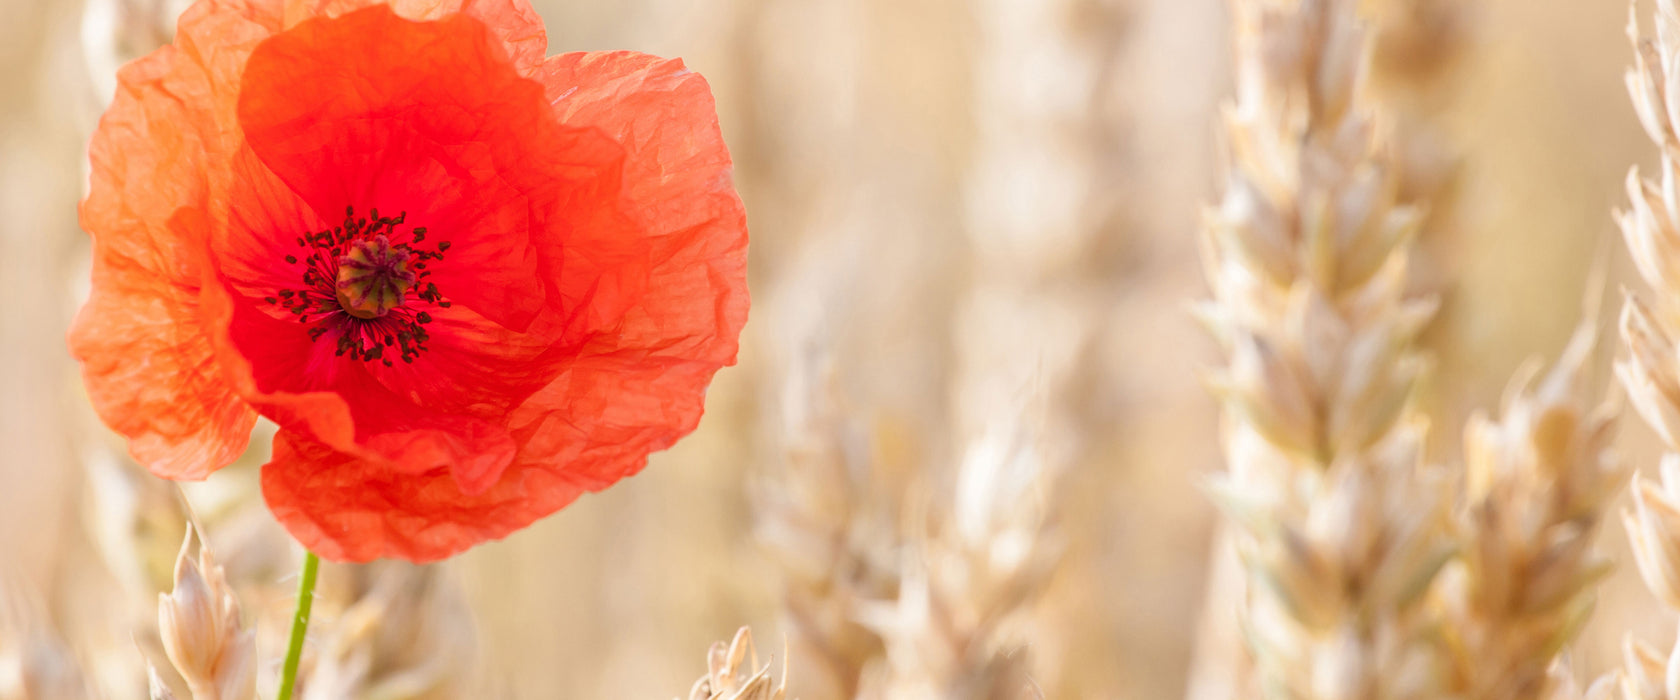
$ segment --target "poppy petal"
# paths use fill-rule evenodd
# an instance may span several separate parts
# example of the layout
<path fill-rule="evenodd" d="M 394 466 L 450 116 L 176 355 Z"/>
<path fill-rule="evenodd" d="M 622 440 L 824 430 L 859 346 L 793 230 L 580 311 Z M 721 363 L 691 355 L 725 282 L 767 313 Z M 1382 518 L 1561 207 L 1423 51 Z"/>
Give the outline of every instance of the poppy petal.
<path fill-rule="evenodd" d="M 184 62 L 199 73 L 208 86 L 208 93 L 197 95 L 185 103 L 204 112 L 206 117 L 196 124 L 204 136 L 205 173 L 212 179 L 212 197 L 221 196 L 216 187 L 225 176 L 226 154 L 234 152 L 239 146 L 236 107 L 241 75 L 253 49 L 279 29 L 279 0 L 200 0 L 187 8 L 177 22 L 176 46 Z"/>
<path fill-rule="evenodd" d="M 207 102 L 210 88 L 199 72 L 168 47 L 125 67 L 119 74 L 119 91 L 90 143 L 90 193 L 80 210 L 82 227 L 92 234 L 94 287 L 69 332 L 70 351 L 80 362 L 91 401 L 105 423 L 128 438 L 132 455 L 155 473 L 168 478 L 200 479 L 235 459 L 245 448 L 255 415 L 220 376 L 201 325 L 198 299 L 204 225 L 190 219 L 207 197 L 201 136 L 195 125 L 207 118 L 186 106 Z"/>
<path fill-rule="evenodd" d="M 696 426 L 703 409 L 704 390 L 717 368 L 734 363 L 749 304 L 746 282 L 747 229 L 743 207 L 730 182 L 731 161 L 720 132 L 709 88 L 699 75 L 686 70 L 681 62 L 630 52 L 564 54 L 547 60 L 538 72 L 561 119 L 569 126 L 591 126 L 609 134 L 626 146 L 624 198 L 636 229 L 629 234 L 647 247 L 641 294 L 609 325 L 591 329 L 587 345 L 557 380 L 533 397 L 514 415 L 515 431 L 524 446 L 520 460 L 570 464 L 567 471 L 598 489 L 642 467 L 649 452 L 667 447 Z M 569 259 L 560 279 L 572 294 L 587 294 L 590 280 L 623 274 L 623 268 L 594 268 L 589 258 Z"/>
<path fill-rule="evenodd" d="M 679 62 L 629 52 L 570 54 L 546 60 L 542 22 L 523 0 L 197 0 L 180 21 L 175 45 L 128 68 L 118 100 L 94 137 L 92 191 L 81 214 L 95 240 L 94 293 L 70 337 L 100 414 L 157 473 L 176 478 L 198 478 L 238 454 L 257 410 L 281 426 L 262 484 L 272 512 L 305 546 L 332 560 L 439 559 L 520 528 L 644 467 L 649 453 L 669 446 L 699 423 L 707 384 L 717 369 L 734 362 L 747 312 L 746 226 L 708 86 Z"/>
<path fill-rule="evenodd" d="M 463 490 L 483 490 L 513 458 L 513 447 L 505 429 L 497 426 L 514 406 L 548 382 L 565 356 L 555 345 L 557 319 L 541 322 L 534 333 L 519 333 L 503 328 L 463 306 L 429 309 L 431 336 L 425 351 L 409 361 L 384 364 L 350 359 L 328 338 L 315 338 L 312 327 L 287 308 L 277 290 L 299 287 L 298 266 L 275 263 L 302 255 L 293 232 L 319 230 L 326 224 L 247 150 L 239 157 L 228 223 L 213 237 L 210 245 L 218 282 L 205 288 L 210 320 L 224 351 L 220 358 L 246 397 L 282 426 L 307 431 L 333 447 L 408 473 L 452 465 Z"/>
<path fill-rule="evenodd" d="M 291 431 L 283 431 L 275 438 L 273 458 L 262 470 L 263 493 L 271 511 L 286 529 L 311 551 L 329 560 L 363 562 L 382 557 L 424 562 L 442 559 L 485 541 L 499 539 L 572 502 L 585 489 L 554 472 L 537 469 L 510 470 L 490 488 L 472 495 L 462 494 L 453 478 L 439 469 L 421 474 L 392 474 L 381 465 L 360 460 Z"/>
<path fill-rule="evenodd" d="M 415 21 L 439 20 L 457 13 L 479 20 L 490 29 L 520 72 L 526 72 L 543 61 L 547 51 L 547 36 L 541 18 L 526 0 L 305 0 L 289 25 L 310 17 L 336 17 L 375 5 L 389 6 L 398 16 Z"/>
<path fill-rule="evenodd" d="M 547 229 L 564 225 L 563 190 L 593 190 L 595 181 L 617 176 L 618 146 L 586 130 L 564 130 L 544 109 L 543 87 L 518 75 L 501 57 L 483 23 L 462 14 L 423 24 L 400 18 L 381 4 L 330 20 L 312 19 L 268 40 L 250 57 L 239 102 L 240 121 L 252 150 L 282 180 L 329 220 L 348 205 L 405 211 L 454 245 L 449 265 L 438 266 L 436 280 L 454 300 L 503 325 L 522 331 L 546 305 L 559 303 L 545 288 L 546 273 L 561 255 L 559 235 Z M 511 207 L 525 203 L 527 216 L 519 219 Z M 311 85 L 302 95 L 294 86 Z"/>

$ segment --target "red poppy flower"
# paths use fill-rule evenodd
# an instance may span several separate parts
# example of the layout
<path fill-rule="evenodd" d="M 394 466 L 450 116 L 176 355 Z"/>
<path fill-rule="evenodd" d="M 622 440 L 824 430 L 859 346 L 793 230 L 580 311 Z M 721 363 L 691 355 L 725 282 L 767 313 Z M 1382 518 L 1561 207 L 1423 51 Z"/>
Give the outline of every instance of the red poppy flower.
<path fill-rule="evenodd" d="M 628 52 L 566 54 L 547 58 L 541 21 L 523 0 L 200 0 L 181 17 L 176 42 L 122 69 L 117 96 L 92 138 L 92 186 L 80 214 L 94 241 L 94 288 L 69 337 L 96 410 L 129 442 L 133 456 L 163 478 L 200 479 L 238 456 L 259 413 L 281 426 L 262 486 L 272 512 L 306 547 L 331 560 L 438 559 L 516 530 L 643 467 L 650 452 L 666 448 L 697 425 L 710 376 L 734 360 L 748 302 L 745 281 L 746 226 L 707 83 L 677 61 Z"/>

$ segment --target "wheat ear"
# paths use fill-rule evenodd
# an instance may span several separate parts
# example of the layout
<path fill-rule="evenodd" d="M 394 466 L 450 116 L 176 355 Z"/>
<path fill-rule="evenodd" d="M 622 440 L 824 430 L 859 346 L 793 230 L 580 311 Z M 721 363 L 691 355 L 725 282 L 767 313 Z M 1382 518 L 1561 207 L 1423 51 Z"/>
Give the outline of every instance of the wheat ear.
<path fill-rule="evenodd" d="M 907 511 L 899 591 L 894 599 L 860 606 L 860 618 L 882 636 L 887 654 L 868 674 L 858 696 L 862 700 L 935 700 L 958 697 L 988 700 L 1025 700 L 1043 697 L 1030 674 L 1031 607 L 1057 566 L 1062 552 L 1051 509 L 1056 498 L 1057 471 L 1037 440 L 1018 421 L 982 435 L 964 448 L 949 499 L 936 504 L 929 491 Z"/>
<path fill-rule="evenodd" d="M 1425 364 L 1413 347 L 1414 337 L 1433 312 L 1433 302 L 1404 295 L 1406 265 L 1420 214 L 1396 203 L 1396 181 L 1361 93 L 1370 48 L 1352 1 L 1308 0 L 1292 3 L 1238 1 L 1237 100 L 1228 117 L 1233 164 L 1223 203 L 1207 217 L 1207 272 L 1215 297 L 1198 310 L 1227 351 L 1228 364 L 1211 382 L 1226 406 L 1228 471 L 1213 481 L 1210 491 L 1239 529 L 1238 548 L 1247 570 L 1248 593 L 1241 612 L 1264 694 L 1277 698 L 1443 698 L 1446 666 L 1422 604 L 1424 594 L 1453 549 L 1444 527 L 1444 485 L 1422 467 L 1423 422 L 1410 408 L 1411 391 Z"/>
<path fill-rule="evenodd" d="M 1373 59 L 1373 87 L 1395 124 L 1394 144 L 1403 199 L 1431 202 L 1429 213 L 1432 225 L 1452 216 L 1459 149 L 1440 125 L 1442 108 L 1452 99 L 1463 57 L 1473 45 L 1474 13 L 1483 3 L 1460 0 L 1365 0 L 1376 31 Z M 1440 230 L 1430 225 L 1432 237 L 1440 240 Z"/>
<path fill-rule="evenodd" d="M 780 683 L 773 680 L 770 666 L 760 664 L 750 629 L 741 626 L 730 643 L 716 642 L 708 649 L 708 670 L 692 687 L 687 700 L 786 700 L 787 660 L 785 650 Z"/>
<path fill-rule="evenodd" d="M 1652 307 L 1630 293 L 1624 302 L 1620 331 L 1628 354 L 1615 367 L 1634 407 L 1656 431 L 1665 445 L 1657 482 L 1636 474 L 1631 485 L 1634 509 L 1622 513 L 1639 571 L 1648 588 L 1672 611 L 1680 611 L 1680 475 L 1680 372 L 1673 339 L 1680 320 L 1675 301 L 1680 295 L 1680 189 L 1675 167 L 1680 161 L 1680 117 L 1674 102 L 1680 75 L 1680 9 L 1673 0 L 1658 0 L 1656 7 L 1657 39 L 1641 39 L 1634 9 L 1631 5 L 1628 32 L 1635 48 L 1635 64 L 1625 76 L 1639 121 L 1660 151 L 1660 179 L 1642 178 L 1637 168 L 1631 169 L 1626 182 L 1631 206 L 1615 215 L 1632 258 L 1657 300 Z M 1680 674 L 1664 671 L 1680 665 L 1680 645 L 1666 655 L 1632 638 L 1627 639 L 1619 689 L 1627 700 L 1680 699 Z"/>
<path fill-rule="evenodd" d="M 801 350 L 792 357 L 782 382 L 781 426 L 776 432 L 782 443 L 782 466 L 754 484 L 755 535 L 778 564 L 781 574 L 783 612 L 805 669 L 806 687 L 821 686 L 822 698 L 850 698 L 856 695 L 863 669 L 882 652 L 879 637 L 856 621 L 858 602 L 892 594 L 899 575 L 892 553 L 898 551 L 900 540 L 895 521 L 898 497 L 871 457 L 867 438 L 838 402 L 834 371 L 821 351 Z"/>
<path fill-rule="evenodd" d="M 1625 472 L 1610 446 L 1618 410 L 1616 404 L 1595 401 L 1585 373 L 1597 338 L 1590 321 L 1578 331 L 1553 370 L 1533 385 L 1534 365 L 1516 375 L 1498 423 L 1478 414 L 1467 423 L 1465 438 L 1465 502 L 1454 520 L 1462 555 L 1444 574 L 1440 592 L 1459 693 L 1478 700 L 1519 700 L 1575 691 L 1554 687 L 1560 677 L 1549 670 L 1561 649 L 1572 640 L 1593 609 L 1593 586 L 1612 566 L 1594 553 L 1592 545 L 1611 500 L 1618 494 Z"/>
<path fill-rule="evenodd" d="M 254 632 L 245 628 L 240 620 L 240 605 L 220 565 L 216 564 L 207 546 L 200 540 L 197 559 L 189 557 L 196 531 L 189 527 L 176 563 L 173 592 L 159 595 L 159 631 L 164 649 L 171 663 L 189 687 L 193 700 L 255 700 L 256 665 Z"/>
<path fill-rule="evenodd" d="M 178 696 L 174 694 L 162 679 L 154 666 L 149 663 L 145 666 L 147 670 L 147 693 L 149 700 L 178 700 Z"/>
<path fill-rule="evenodd" d="M 1429 203 L 1427 218 L 1432 237 L 1439 240 L 1443 224 L 1451 224 L 1458 151 L 1436 123 L 1441 102 L 1449 96 L 1456 59 L 1464 53 L 1472 3 L 1464 0 L 1362 0 L 1360 9 L 1370 22 L 1372 52 L 1370 90 L 1383 105 L 1385 120 L 1393 125 L 1387 137 L 1386 167 L 1392 168 L 1401 201 Z M 1243 652 L 1232 649 L 1236 623 L 1228 613 L 1232 598 L 1240 592 L 1242 572 L 1230 551 L 1229 534 L 1222 530 L 1217 540 L 1189 697 L 1198 700 L 1221 700 L 1247 697 L 1252 674 L 1251 659 L 1236 657 Z M 1424 270 L 1413 270 L 1412 288 L 1432 288 L 1436 274 L 1427 263 Z"/>
<path fill-rule="evenodd" d="M 53 627 L 41 600 L 10 581 L 0 580 L 0 697 L 9 700 L 81 700 L 92 696 L 77 657 Z"/>
<path fill-rule="evenodd" d="M 1101 141 L 1105 60 L 1118 45 L 1118 28 L 1133 2 L 981 0 L 969 4 L 973 25 L 972 74 L 973 139 L 964 183 L 963 229 L 968 243 L 967 275 L 958 291 L 952 326 L 947 436 L 954 459 L 926 482 L 926 507 L 912 511 L 907 530 L 900 595 L 894 604 L 868 611 L 888 650 L 877 691 L 896 698 L 937 697 L 1012 698 L 1036 696 L 1038 682 L 1057 692 L 1070 659 L 1075 655 L 1073 613 L 1037 605 L 1069 546 L 1049 516 L 1078 507 L 1061 498 L 1063 476 L 1084 447 L 1077 407 L 1078 383 L 1091 373 L 1100 281 L 1090 262 L 1102 239 L 1114 188 L 1106 186 Z M 1023 80 L 1024 69 L 1043 77 Z"/>
<path fill-rule="evenodd" d="M 1597 680 L 1589 686 L 1583 688 L 1561 660 L 1553 664 L 1549 672 L 1548 690 L 1544 695 L 1533 696 L 1543 700 L 1617 700 L 1620 689 L 1617 684 L 1617 676 L 1608 675 Z"/>
<path fill-rule="evenodd" d="M 417 566 L 399 562 L 383 562 L 352 568 L 344 581 L 327 581 L 317 595 L 324 608 L 319 617 L 325 623 L 301 683 L 303 700 L 349 700 L 353 698 L 403 698 L 411 700 L 457 698 L 468 691 L 466 674 L 476 651 L 476 633 L 464 598 L 442 566 Z M 340 611 L 334 611 L 336 599 L 347 601 Z"/>

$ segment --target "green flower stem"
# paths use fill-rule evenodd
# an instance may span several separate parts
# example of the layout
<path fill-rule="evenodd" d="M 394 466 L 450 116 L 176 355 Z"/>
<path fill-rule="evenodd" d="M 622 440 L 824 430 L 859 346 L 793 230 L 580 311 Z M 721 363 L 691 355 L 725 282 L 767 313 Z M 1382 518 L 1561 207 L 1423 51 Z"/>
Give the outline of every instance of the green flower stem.
<path fill-rule="evenodd" d="M 301 658 L 305 635 L 308 626 L 319 564 L 318 558 L 314 553 L 306 551 L 300 582 L 297 606 L 291 630 L 289 646 L 282 672 L 281 684 L 276 700 L 291 700 L 292 695 Z"/>

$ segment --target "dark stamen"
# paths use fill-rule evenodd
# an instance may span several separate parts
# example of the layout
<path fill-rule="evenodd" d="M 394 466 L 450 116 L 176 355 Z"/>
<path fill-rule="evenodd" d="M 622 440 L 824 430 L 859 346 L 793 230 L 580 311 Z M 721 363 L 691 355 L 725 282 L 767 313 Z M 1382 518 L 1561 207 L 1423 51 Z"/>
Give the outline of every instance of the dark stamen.
<path fill-rule="evenodd" d="M 366 217 L 357 217 L 354 206 L 347 206 L 343 221 L 332 229 L 306 232 L 294 241 L 308 252 L 302 260 L 301 289 L 283 289 L 264 300 L 296 316 L 301 324 L 315 324 L 307 331 L 312 342 L 331 337 L 336 355 L 393 367 L 393 360 L 385 356 L 384 348 L 392 347 L 404 363 L 411 363 L 427 349 L 428 334 L 422 326 L 433 321 L 432 315 L 421 307 L 427 304 L 440 308 L 450 308 L 436 284 L 425 280 L 430 274 L 429 263 L 442 260 L 451 243 L 441 241 L 433 248 L 419 248 L 427 233 L 426 227 L 414 227 L 405 234 L 397 228 L 407 221 L 406 210 L 394 216 L 382 216 L 377 209 L 369 209 Z M 299 265 L 298 255 L 283 256 L 288 265 Z"/>

